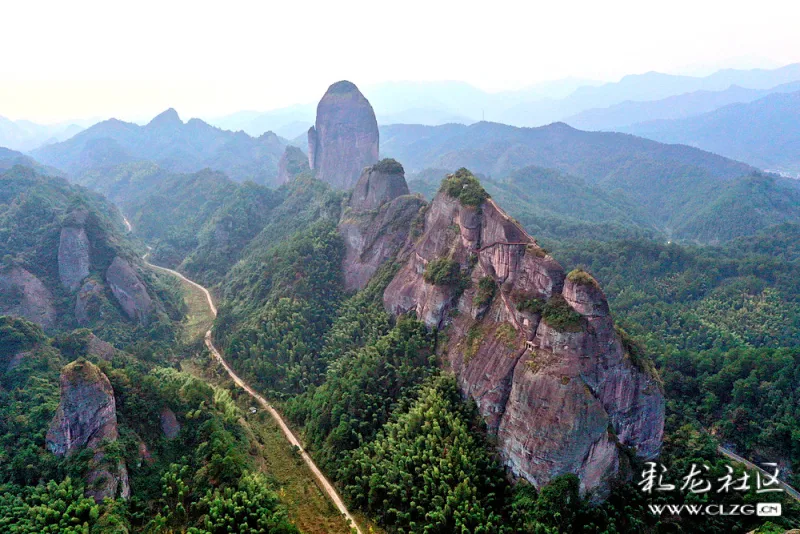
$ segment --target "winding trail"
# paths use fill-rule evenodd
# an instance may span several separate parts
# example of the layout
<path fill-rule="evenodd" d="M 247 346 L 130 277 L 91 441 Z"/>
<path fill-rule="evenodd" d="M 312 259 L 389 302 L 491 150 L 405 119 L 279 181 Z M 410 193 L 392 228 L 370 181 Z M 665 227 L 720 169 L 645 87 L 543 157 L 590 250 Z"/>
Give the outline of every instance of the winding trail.
<path fill-rule="evenodd" d="M 332 484 L 317 466 L 280 414 L 266 399 L 254 390 L 232 370 L 212 342 L 212 333 L 210 329 L 205 334 L 205 344 L 215 359 L 220 363 L 237 386 L 241 387 L 265 409 L 266 409 L 278 424 L 286 438 L 292 446 L 297 447 L 302 458 L 309 469 L 315 476 L 321 488 L 328 496 L 339 511 L 345 518 L 351 528 L 358 534 L 364 534 Z M 187 278 L 177 271 L 155 265 L 147 261 L 150 248 L 148 246 L 148 253 L 143 256 L 143 260 L 147 266 L 156 270 L 170 274 L 177 277 L 202 291 L 205 296 L 213 316 L 217 316 L 217 309 L 208 290 L 199 284 Z"/>

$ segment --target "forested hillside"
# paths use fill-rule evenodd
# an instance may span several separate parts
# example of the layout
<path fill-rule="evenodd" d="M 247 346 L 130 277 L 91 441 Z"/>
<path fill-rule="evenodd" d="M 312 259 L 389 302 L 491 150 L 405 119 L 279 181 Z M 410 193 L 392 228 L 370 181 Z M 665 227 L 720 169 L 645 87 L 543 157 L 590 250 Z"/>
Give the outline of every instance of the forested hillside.
<path fill-rule="evenodd" d="M 757 172 L 749 166 L 683 145 L 666 145 L 623 134 L 579 131 L 561 123 L 539 128 L 521 128 L 482 122 L 471 126 L 447 125 L 436 127 L 397 125 L 382 128 L 382 151 L 404 163 L 410 174 L 412 188 L 427 194 L 435 191 L 442 169 L 449 173 L 465 163 L 484 177 L 489 191 L 508 202 L 509 213 L 530 226 L 533 232 L 560 232 L 558 236 L 569 237 L 570 230 L 583 235 L 604 233 L 619 236 L 625 226 L 642 231 L 655 230 L 669 239 L 709 242 L 718 242 L 755 232 L 774 224 L 796 221 L 800 213 L 794 180 L 755 178 Z M 553 211 L 561 221 L 562 229 L 554 229 Z M 604 228 L 587 229 L 584 222 L 595 222 Z M 548 171 L 524 170 L 532 165 Z M 755 183 L 759 184 L 757 197 L 752 192 Z"/>
<path fill-rule="evenodd" d="M 0 311 L 26 317 L 50 330 L 66 330 L 82 326 L 90 327 L 103 338 L 113 343 L 126 343 L 141 336 L 169 343 L 173 340 L 173 321 L 179 320 L 183 312 L 182 298 L 173 281 L 162 278 L 142 268 L 139 250 L 125 237 L 120 212 L 101 196 L 76 186 L 69 185 L 65 180 L 38 174 L 30 168 L 17 166 L 0 175 L 0 285 L 3 289 Z"/>
<path fill-rule="evenodd" d="M 271 481 L 258 472 L 252 452 L 255 437 L 245 429 L 240 411 L 228 392 L 170 366 L 156 351 L 136 356 L 117 351 L 112 356 L 94 351 L 89 331 L 80 331 L 48 339 L 38 326 L 22 320 L 5 317 L 0 318 L 0 342 L 5 350 L 0 359 L 0 529 L 14 534 L 48 532 L 70 533 L 99 532 L 179 532 L 212 533 L 231 528 L 249 528 L 284 534 L 299 532 L 289 520 Z M 59 376 L 62 372 L 62 396 L 65 372 L 60 369 L 71 361 L 65 369 L 89 368 L 109 382 L 115 406 L 114 433 L 103 442 L 104 461 L 124 465 L 132 498 L 97 502 L 83 493 L 93 488 L 86 478 L 96 467 L 97 460 L 88 448 L 60 459 L 45 448 L 45 441 L 51 439 L 48 429 L 59 404 Z"/>
<path fill-rule="evenodd" d="M 82 174 L 108 170 L 115 166 L 146 161 L 154 163 L 171 172 L 195 172 L 207 168 L 225 172 L 236 181 L 250 180 L 263 184 L 274 184 L 278 161 L 287 142 L 270 131 L 256 138 L 241 132 L 234 132 L 216 128 L 198 119 L 192 119 L 184 124 L 172 108 L 152 119 L 148 124 L 143 126 L 114 119 L 103 121 L 62 142 L 44 146 L 31 153 L 38 161 L 57 168 L 78 179 Z"/>
<path fill-rule="evenodd" d="M 657 532 L 673 523 L 671 518 L 656 519 L 645 512 L 648 501 L 634 485 L 619 486 L 602 507 L 568 504 L 579 501 L 577 482 L 565 476 L 538 493 L 524 483 L 508 488 L 499 476 L 497 459 L 487 447 L 491 439 L 470 409 L 452 400 L 452 385 L 435 364 L 437 348 L 448 333 L 431 334 L 412 318 L 393 319 L 383 309 L 381 294 L 397 268 L 388 263 L 364 290 L 352 296 L 342 293 L 340 237 L 333 230 L 336 203 L 321 219 L 299 217 L 292 226 L 299 231 L 268 243 L 235 266 L 220 287 L 226 301 L 214 330 L 233 366 L 270 395 L 303 430 L 314 457 L 351 500 L 391 531 L 417 531 L 433 521 L 447 530 L 464 526 L 471 531 L 560 532 L 576 530 Z M 726 471 L 706 431 L 718 432 L 723 441 L 748 454 L 779 455 L 787 468 L 797 461 L 792 444 L 794 399 L 787 378 L 777 382 L 779 405 L 764 407 L 765 414 L 775 407 L 788 431 L 776 442 L 774 434 L 736 434 L 737 401 L 743 386 L 732 383 L 751 372 L 772 372 L 743 362 L 759 349 L 774 362 L 774 378 L 797 371 L 788 351 L 765 348 L 795 344 L 800 324 L 785 331 L 776 322 L 781 314 L 797 312 L 793 267 L 768 256 L 780 243 L 792 243 L 796 228 L 787 225 L 781 234 L 772 233 L 725 249 L 686 248 L 643 241 L 580 242 L 545 242 L 566 265 L 587 267 L 606 285 L 615 313 L 637 342 L 629 339 L 631 349 L 654 355 L 664 378 L 668 399 L 679 398 L 685 380 L 699 385 L 710 374 L 700 366 L 710 358 L 725 376 L 725 368 L 738 369 L 730 380 L 715 383 L 715 390 L 725 402 L 710 402 L 702 389 L 679 402 L 669 401 L 666 446 L 661 458 L 677 471 L 695 461 L 710 464 L 714 473 Z M 724 520 L 710 525 L 700 520 L 690 522 L 692 532 L 722 532 L 758 524 Z M 657 318 L 681 316 L 681 326 L 665 327 Z M 760 314 L 742 325 L 735 320 L 754 309 Z M 446 482 L 456 471 L 463 483 L 455 487 Z M 420 488 L 420 495 L 408 496 L 402 488 Z M 456 510 L 456 503 L 469 502 L 468 510 Z M 729 502 L 753 497 L 728 495 Z M 285 212 L 280 220 L 292 220 L 291 212 Z M 772 439 L 772 449 L 758 448 Z M 619 262 L 607 264 L 606 254 Z M 703 401 L 708 411 L 696 411 Z M 791 247 L 782 253 L 794 257 Z M 688 309 L 679 304 L 688 297 Z M 671 495 L 670 503 L 683 498 Z M 419 472 L 419 480 L 407 476 Z"/>
<path fill-rule="evenodd" d="M 561 240 L 571 240 L 580 238 L 606 240 L 633 237 L 646 237 L 687 242 L 718 244 L 740 237 L 752 235 L 775 225 L 800 221 L 800 183 L 794 180 L 756 173 L 720 182 L 696 180 L 690 175 L 652 183 L 653 191 L 660 188 L 661 200 L 657 211 L 650 204 L 640 202 L 632 190 L 623 184 L 609 186 L 598 184 L 551 169 L 524 167 L 501 179 L 483 179 L 486 189 L 517 219 L 534 235 Z M 439 175 L 447 171 L 427 169 L 412 176 L 409 184 L 411 188 L 431 198 L 437 187 Z"/>
<path fill-rule="evenodd" d="M 189 128 L 169 113 L 145 127 L 116 126 L 154 153 L 135 159 L 115 141 L 101 140 L 76 149 L 89 164 L 70 177 L 78 186 L 17 164 L 0 174 L 1 338 L 0 413 L 0 526 L 15 531 L 219 532 L 246 526 L 256 532 L 339 532 L 346 528 L 337 512 L 313 486 L 300 455 L 244 394 L 230 394 L 230 382 L 199 339 L 213 319 L 211 341 L 231 367 L 284 415 L 364 527 L 389 533 L 747 532 L 763 524 L 759 517 L 654 517 L 647 505 L 691 503 L 699 498 L 687 492 L 648 496 L 636 484 L 648 458 L 670 466 L 664 481 L 678 484 L 693 463 L 703 465 L 717 479 L 731 466 L 716 450 L 720 444 L 756 462 L 778 462 L 786 480 L 798 484 L 800 293 L 800 190 L 795 183 L 689 147 L 665 145 L 626 135 L 581 132 L 560 124 L 529 130 L 494 124 L 395 127 L 384 140 L 385 152 L 401 154 L 418 167 L 409 184 L 435 203 L 409 192 L 401 162 L 385 158 L 360 172 L 321 180 L 303 165 L 283 165 L 285 183 L 274 189 L 219 170 L 182 167 L 152 154 L 177 149 Z M 210 316 L 204 294 L 142 262 L 147 260 L 179 271 L 210 289 L 220 313 Z M 702 496 L 704 503 L 743 504 L 767 499 L 751 491 Z M 774 523 L 789 528 L 800 516 L 799 506 L 784 498 L 784 515 Z M 483 172 L 480 180 L 467 169 L 443 170 L 467 160 Z M 36 166 L 32 160 L 9 151 L 3 162 Z M 178 137 L 138 139 L 170 127 Z M 336 175 L 343 167 L 333 151 L 329 171 Z M 562 450 L 589 451 L 574 462 Z"/>
<path fill-rule="evenodd" d="M 797 156 L 800 145 L 800 130 L 798 126 L 800 90 L 789 93 L 772 94 L 748 103 L 733 104 L 704 114 L 681 119 L 644 122 L 627 127 L 624 131 L 667 143 L 682 143 L 704 149 L 766 169 L 781 169 L 797 175 L 800 163 Z"/>
<path fill-rule="evenodd" d="M 694 247 L 640 240 L 603 242 L 578 240 L 553 244 L 553 254 L 567 264 L 582 265 L 603 281 L 611 305 L 624 327 L 654 355 L 666 388 L 673 425 L 685 423 L 702 427 L 747 456 L 766 461 L 780 461 L 787 473 L 794 473 L 795 485 L 800 461 L 797 439 L 800 434 L 796 378 L 800 372 L 800 286 L 799 225 L 785 224 L 748 238 L 740 238 L 723 247 Z"/>
<path fill-rule="evenodd" d="M 362 292 L 345 293 L 342 275 L 344 244 L 336 229 L 349 194 L 335 191 L 310 176 L 300 175 L 275 192 L 252 184 L 237 185 L 214 173 L 170 176 L 147 187 L 132 214 L 134 231 L 161 250 L 177 250 L 173 265 L 204 277 L 221 301 L 213 336 L 233 366 L 301 428 L 311 453 L 349 501 L 391 532 L 422 532 L 422 524 L 478 532 L 660 531 L 674 524 L 670 517 L 655 518 L 645 511 L 649 500 L 632 483 L 617 486 L 600 507 L 580 498 L 577 477 L 561 476 L 539 491 L 523 483 L 509 485 L 486 429 L 474 406 L 462 402 L 453 379 L 439 369 L 438 354 L 448 334 L 429 330 L 412 316 L 395 319 L 383 309 L 382 294 L 398 267 L 388 261 Z M 721 248 L 689 247 L 644 239 L 620 241 L 606 235 L 603 242 L 584 241 L 581 232 L 564 239 L 576 225 L 619 227 L 622 236 L 647 235 L 647 218 L 621 199 L 595 190 L 580 179 L 531 167 L 498 184 L 485 181 L 497 202 L 539 204 L 540 213 L 523 224 L 541 224 L 542 242 L 567 266 L 583 266 L 604 284 L 614 312 L 631 337 L 628 347 L 654 356 L 669 400 L 665 446 L 661 459 L 677 474 L 692 462 L 707 462 L 716 474 L 726 471 L 708 431 L 752 458 L 779 459 L 787 469 L 799 462 L 794 447 L 797 419 L 792 378 L 797 372 L 796 342 L 798 335 L 797 228 L 791 224 Z M 17 434 L 5 428 L 7 447 L 18 447 L 23 435 L 36 435 L 27 468 L 46 474 L 20 475 L 21 466 L 13 467 L 2 483 L 12 489 L 3 520 L 17 525 L 23 512 L 32 532 L 44 521 L 30 509 L 56 491 L 72 497 L 81 524 L 126 524 L 131 529 L 209 528 L 208 518 L 227 510 L 274 521 L 274 532 L 293 532 L 269 481 L 256 474 L 248 442 L 222 391 L 172 369 L 158 352 L 139 347 L 135 359 L 120 353 L 108 364 L 92 353 L 81 333 L 50 341 L 34 327 L 17 322 L 5 329 L 20 344 L 11 353 L 25 352 L 26 336 L 35 339 L 33 354 L 50 354 L 47 373 L 35 388 L 21 374 L 6 375 L 9 415 L 28 412 L 29 394 L 43 407 Z M 81 355 L 90 358 L 108 376 L 117 399 L 121 451 L 136 499 L 108 508 L 83 498 L 83 472 L 70 457 L 62 462 L 42 451 L 40 443 L 58 401 L 57 377 L 60 367 Z M 757 521 L 723 520 L 713 523 L 683 519 L 683 526 L 694 532 L 730 532 L 757 526 Z M 563 208 L 549 186 L 571 190 L 585 215 L 573 220 L 558 218 Z M 179 437 L 168 440 L 154 424 L 165 404 L 182 424 Z M 228 225 L 234 252 L 219 255 L 211 237 Z M 27 487 L 32 477 L 54 480 L 51 486 Z M 140 459 L 140 438 L 156 463 Z M 113 210 L 108 216 L 117 233 L 121 222 Z M 754 498 L 739 494 L 725 497 L 729 503 Z M 756 427 L 742 422 L 760 418 L 770 423 Z M 768 387 L 770 403 L 752 401 L 765 395 Z M 20 362 L 42 362 L 38 356 Z"/>

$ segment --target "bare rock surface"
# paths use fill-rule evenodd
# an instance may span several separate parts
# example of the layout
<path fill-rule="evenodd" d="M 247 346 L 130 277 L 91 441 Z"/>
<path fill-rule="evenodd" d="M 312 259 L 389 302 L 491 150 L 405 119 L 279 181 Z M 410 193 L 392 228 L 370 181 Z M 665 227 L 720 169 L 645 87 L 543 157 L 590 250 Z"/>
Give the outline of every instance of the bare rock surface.
<path fill-rule="evenodd" d="M 82 281 L 90 274 L 90 243 L 83 225 L 86 217 L 86 213 L 73 214 L 67 224 L 61 229 L 58 254 L 58 262 L 59 276 L 62 286 L 70 291 L 76 291 L 80 286 Z"/>
<path fill-rule="evenodd" d="M 384 204 L 400 196 L 410 194 L 405 178 L 404 169 L 400 163 L 392 159 L 385 159 L 363 170 L 351 196 L 350 207 L 354 210 L 362 211 L 377 210 Z"/>
<path fill-rule="evenodd" d="M 424 200 L 417 196 L 410 195 L 405 179 L 402 166 L 393 160 L 385 160 L 375 165 L 365 168 L 338 225 L 338 229 L 344 240 L 346 249 L 343 264 L 346 290 L 355 290 L 363 288 L 372 276 L 382 264 L 397 253 L 407 240 L 411 223 L 425 205 Z"/>
<path fill-rule="evenodd" d="M 46 436 L 46 447 L 57 456 L 67 456 L 84 447 L 88 448 L 94 452 L 87 478 L 87 487 L 86 494 L 99 502 L 106 497 L 119 497 L 126 498 L 130 495 L 127 470 L 122 460 L 115 461 L 106 459 L 105 446 L 118 439 L 118 432 L 114 393 L 108 378 L 97 366 L 83 359 L 79 359 L 63 367 L 60 379 L 61 399 L 57 410 Z"/>
<path fill-rule="evenodd" d="M 128 261 L 116 256 L 106 271 L 106 280 L 113 294 L 128 317 L 142 324 L 147 324 L 151 314 L 154 310 L 154 305 L 148 293 L 144 284 Z"/>
<path fill-rule="evenodd" d="M 19 316 L 36 323 L 46 329 L 52 327 L 56 321 L 56 313 L 53 295 L 40 279 L 27 270 L 21 267 L 14 267 L 4 273 L 0 271 L 0 292 L 4 296 L 0 303 L 0 314 Z"/>
<path fill-rule="evenodd" d="M 177 437 L 181 429 L 181 427 L 173 411 L 169 407 L 164 407 L 160 413 L 160 422 L 161 428 L 165 436 L 169 439 L 173 439 Z"/>
<path fill-rule="evenodd" d="M 99 338 L 92 333 L 90 333 L 86 349 L 87 354 L 103 360 L 109 361 L 113 359 L 115 355 L 120 352 L 111 344 Z"/>
<path fill-rule="evenodd" d="M 565 275 L 563 268 L 489 198 L 477 206 L 466 206 L 443 190 L 437 195 L 426 214 L 421 237 L 407 244 L 401 254 L 404 264 L 384 292 L 384 307 L 396 314 L 414 311 L 430 327 L 446 328 L 448 343 L 442 358 L 455 374 L 462 392 L 476 401 L 490 432 L 496 435 L 502 459 L 513 475 L 525 478 L 539 489 L 559 474 L 572 473 L 580 477 L 582 491 L 601 499 L 608 492 L 611 480 L 627 474 L 621 471 L 621 446 L 629 447 L 642 458 L 654 458 L 661 450 L 664 420 L 664 397 L 658 377 L 631 357 L 615 329 L 605 296 L 596 281 L 584 272 Z M 435 285 L 425 281 L 426 265 L 443 257 L 457 263 L 466 284 Z M 478 298 L 478 281 L 488 276 L 497 288 L 489 298 Z M 571 321 L 559 321 L 557 314 L 543 315 L 546 305 L 559 308 Z"/>
<path fill-rule="evenodd" d="M 318 104 L 315 125 L 310 128 L 308 134 L 309 150 L 308 154 L 309 166 L 315 173 L 317 178 L 339 189 L 349 189 L 356 183 L 364 167 L 372 165 L 378 161 L 379 153 L 379 135 L 377 122 L 372 106 L 354 84 L 348 81 L 340 81 L 330 86 Z"/>

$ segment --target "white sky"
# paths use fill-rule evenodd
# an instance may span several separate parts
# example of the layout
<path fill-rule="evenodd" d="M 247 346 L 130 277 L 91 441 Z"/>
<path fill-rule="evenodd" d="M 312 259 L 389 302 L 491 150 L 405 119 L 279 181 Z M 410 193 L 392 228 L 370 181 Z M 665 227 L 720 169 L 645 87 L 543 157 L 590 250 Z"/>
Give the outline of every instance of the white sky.
<path fill-rule="evenodd" d="M 693 65 L 725 65 L 730 58 L 756 58 L 767 67 L 800 61 L 800 1 L 687 0 L 493 1 L 489 2 L 418 0 L 388 2 L 380 0 L 183 1 L 3 0 L 0 9 L 0 51 L 0 116 L 46 122 L 70 119 L 114 116 L 125 119 L 148 117 L 174 106 L 185 120 L 192 116 L 211 117 L 246 109 L 266 110 L 298 102 L 316 101 L 331 82 L 346 78 L 361 86 L 391 80 L 464 80 L 486 90 L 511 89 L 569 76 L 609 80 L 651 70 L 677 72 Z"/>

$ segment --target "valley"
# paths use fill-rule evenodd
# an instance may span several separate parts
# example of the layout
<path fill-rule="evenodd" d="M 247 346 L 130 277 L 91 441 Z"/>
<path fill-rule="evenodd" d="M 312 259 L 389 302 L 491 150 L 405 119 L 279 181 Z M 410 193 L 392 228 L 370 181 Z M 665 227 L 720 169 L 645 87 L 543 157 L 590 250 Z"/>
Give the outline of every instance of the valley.
<path fill-rule="evenodd" d="M 328 480 L 304 449 L 301 443 L 275 408 L 238 376 L 225 361 L 222 355 L 213 344 L 211 327 L 202 334 L 205 345 L 215 360 L 222 366 L 236 386 L 241 388 L 249 394 L 260 406 L 266 410 L 275 421 L 289 444 L 301 457 L 321 488 L 357 534 L 361 534 L 361 530 L 334 487 Z M 190 327 L 195 328 L 193 317 L 202 317 L 206 315 L 213 321 L 217 314 L 217 310 L 210 293 L 206 288 L 190 280 L 178 272 L 173 270 L 147 263 L 148 267 L 165 272 L 180 279 L 184 284 L 189 286 L 187 299 L 190 311 L 189 316 Z M 199 304 L 195 295 L 199 292 L 206 301 Z M 201 325 L 207 322 L 201 320 Z"/>
<path fill-rule="evenodd" d="M 364 91 L 346 79 L 329 84 L 317 103 L 265 115 L 246 111 L 223 119 L 250 132 L 227 130 L 196 118 L 183 121 L 173 107 L 145 121 L 104 120 L 24 153 L 0 148 L 0 531 L 13 533 L 128 534 L 470 533 L 497 534 L 627 533 L 784 534 L 800 524 L 800 208 L 799 182 L 762 169 L 793 167 L 794 107 L 800 71 L 792 65 L 773 69 L 731 70 L 700 77 L 646 73 L 603 84 L 577 80 L 491 96 L 461 83 L 391 83 Z M 740 507 L 755 503 L 782 504 L 780 517 L 660 514 L 653 505 Z M 698 491 L 691 472 L 715 483 L 738 479 L 737 491 Z M 779 492 L 761 493 L 756 487 L 773 466 L 780 474 Z M 479 103 L 490 108 L 509 123 L 468 120 Z M 275 122 L 290 138 L 254 130 Z M 385 124 L 386 117 L 416 117 L 418 124 Z M 648 472 L 658 474 L 658 492 L 644 489 Z"/>

